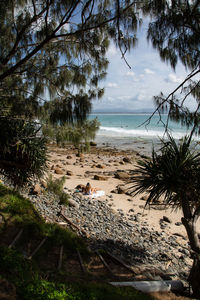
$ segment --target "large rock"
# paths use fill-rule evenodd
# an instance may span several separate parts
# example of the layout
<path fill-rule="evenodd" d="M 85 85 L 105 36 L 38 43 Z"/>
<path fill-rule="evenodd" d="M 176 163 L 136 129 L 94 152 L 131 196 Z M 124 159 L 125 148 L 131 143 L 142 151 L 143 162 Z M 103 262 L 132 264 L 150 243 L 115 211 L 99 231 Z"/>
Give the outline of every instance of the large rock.
<path fill-rule="evenodd" d="M 108 177 L 100 175 L 94 175 L 94 180 L 104 181 L 108 180 Z"/>
<path fill-rule="evenodd" d="M 39 185 L 41 184 L 36 183 L 34 187 L 33 188 L 33 194 L 37 195 L 41 194 L 42 190 L 41 186 Z"/>
<path fill-rule="evenodd" d="M 131 163 L 131 159 L 129 157 L 125 157 L 124 156 L 123 161 L 127 163 Z"/>
<path fill-rule="evenodd" d="M 55 171 L 54 169 L 55 174 L 62 175 L 64 174 L 64 171 L 61 169 L 57 167 L 56 166 Z"/>
<path fill-rule="evenodd" d="M 79 204 L 74 200 L 70 198 L 69 200 L 68 198 L 68 202 L 69 206 L 75 207 L 75 208 L 79 209 Z"/>
<path fill-rule="evenodd" d="M 130 178 L 129 174 L 125 172 L 119 171 L 115 173 L 115 178 L 123 180 L 129 180 Z"/>
<path fill-rule="evenodd" d="M 105 166 L 101 164 L 97 164 L 96 167 L 102 169 L 106 168 L 105 167 Z"/>
<path fill-rule="evenodd" d="M 48 186 L 46 181 L 43 179 L 41 179 L 40 182 L 41 186 L 45 188 L 47 188 L 47 186 Z"/>
<path fill-rule="evenodd" d="M 117 188 L 118 194 L 126 194 L 127 192 L 127 188 L 125 186 L 119 185 Z"/>
<path fill-rule="evenodd" d="M 72 176 L 74 175 L 72 171 L 69 170 L 65 173 L 67 174 L 65 175 Z"/>

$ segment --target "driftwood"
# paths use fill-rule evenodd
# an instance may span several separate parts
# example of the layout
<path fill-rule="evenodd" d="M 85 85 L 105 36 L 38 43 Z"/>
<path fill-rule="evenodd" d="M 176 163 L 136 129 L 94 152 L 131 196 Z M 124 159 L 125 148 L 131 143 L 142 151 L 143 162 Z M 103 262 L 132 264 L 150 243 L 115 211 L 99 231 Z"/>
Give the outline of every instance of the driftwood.
<path fill-rule="evenodd" d="M 70 220 L 61 212 L 62 213 L 60 213 L 63 218 L 73 227 L 75 228 L 80 232 L 82 232 L 87 238 L 88 234 L 82 229 L 81 229 L 75 224 Z"/>
<path fill-rule="evenodd" d="M 32 259 L 32 258 L 42 246 L 47 239 L 47 237 L 45 237 L 36 248 L 31 254 L 28 258 L 27 256 L 27 259 Z"/>
<path fill-rule="evenodd" d="M 84 264 L 80 253 L 78 249 L 76 249 L 78 255 L 79 261 L 81 268 L 82 272 L 86 274 L 86 270 Z"/>
<path fill-rule="evenodd" d="M 12 248 L 20 237 L 23 231 L 23 229 L 21 229 L 15 237 L 11 244 L 7 247 L 9 248 Z"/>
<path fill-rule="evenodd" d="M 97 249 L 96 253 L 106 268 L 111 274 L 115 276 L 114 274 L 107 263 L 106 262 L 102 256 Z"/>
<path fill-rule="evenodd" d="M 62 245 L 60 249 L 59 259 L 58 266 L 58 270 L 60 270 L 62 265 L 63 253 L 64 246 Z"/>
<path fill-rule="evenodd" d="M 128 265 L 125 263 L 120 259 L 115 256 L 110 254 L 110 253 L 106 251 L 106 252 L 110 258 L 114 260 L 115 261 L 116 261 L 126 268 L 126 269 L 130 271 L 134 274 L 135 274 L 134 270 Z"/>

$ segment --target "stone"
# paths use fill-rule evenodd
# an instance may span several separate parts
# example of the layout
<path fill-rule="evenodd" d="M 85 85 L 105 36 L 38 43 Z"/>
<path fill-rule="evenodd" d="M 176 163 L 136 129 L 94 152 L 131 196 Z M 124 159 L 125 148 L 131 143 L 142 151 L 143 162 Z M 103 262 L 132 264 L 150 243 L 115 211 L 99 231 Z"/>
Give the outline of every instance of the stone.
<path fill-rule="evenodd" d="M 143 196 L 139 199 L 142 200 L 147 201 L 148 197 L 149 196 Z"/>
<path fill-rule="evenodd" d="M 181 226 L 183 224 L 180 222 L 176 222 L 175 225 L 177 226 Z"/>
<path fill-rule="evenodd" d="M 65 158 L 70 159 L 72 159 L 72 157 L 73 156 L 69 155 Z"/>
<path fill-rule="evenodd" d="M 68 170 L 67 172 L 66 170 L 66 175 L 71 176 L 73 176 L 74 175 L 72 171 Z"/>
<path fill-rule="evenodd" d="M 123 160 L 125 163 L 131 163 L 131 159 L 128 157 L 124 157 Z"/>
<path fill-rule="evenodd" d="M 129 173 L 128 175 L 126 172 L 119 171 L 115 173 L 115 178 L 123 180 L 127 180 L 130 179 Z"/>
<path fill-rule="evenodd" d="M 167 216 L 163 216 L 163 220 L 162 218 L 163 221 L 168 223 L 172 223 L 172 222 Z"/>
<path fill-rule="evenodd" d="M 90 146 L 95 147 L 97 146 L 97 143 L 93 141 L 90 141 Z"/>
<path fill-rule="evenodd" d="M 64 174 L 64 171 L 61 169 L 57 167 L 56 166 L 55 171 L 54 169 L 55 174 L 62 175 Z"/>
<path fill-rule="evenodd" d="M 98 174 L 94 175 L 94 180 L 105 181 L 109 180 L 108 179 L 108 177 L 100 175 L 96 175 Z"/>
<path fill-rule="evenodd" d="M 101 164 L 99 164 L 95 166 L 98 168 L 104 169 L 106 167 Z"/>
<path fill-rule="evenodd" d="M 79 204 L 74 200 L 70 198 L 69 200 L 68 198 L 68 202 L 69 206 L 75 207 L 75 208 L 79 209 Z"/>
<path fill-rule="evenodd" d="M 39 185 L 41 184 L 36 183 L 34 187 L 33 186 L 33 191 L 31 192 L 35 195 L 37 195 L 41 194 L 42 190 L 41 186 Z"/>
<path fill-rule="evenodd" d="M 77 153 L 76 156 L 82 158 L 84 158 L 84 154 L 82 153 Z"/>
<path fill-rule="evenodd" d="M 117 187 L 118 194 L 124 194 L 128 191 L 127 190 L 124 186 L 120 185 Z"/>
<path fill-rule="evenodd" d="M 46 181 L 42 179 L 41 178 L 40 183 L 43 188 L 47 188 L 47 186 L 48 186 Z"/>

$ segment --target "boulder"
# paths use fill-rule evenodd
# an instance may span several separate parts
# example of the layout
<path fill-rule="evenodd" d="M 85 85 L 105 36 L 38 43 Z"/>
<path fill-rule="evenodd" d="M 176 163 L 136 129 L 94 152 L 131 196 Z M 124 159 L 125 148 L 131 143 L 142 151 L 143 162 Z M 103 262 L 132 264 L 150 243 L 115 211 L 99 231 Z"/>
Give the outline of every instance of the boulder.
<path fill-rule="evenodd" d="M 72 157 L 73 156 L 69 155 L 65 158 L 70 159 L 72 159 Z"/>
<path fill-rule="evenodd" d="M 163 220 L 162 218 L 163 221 L 168 223 L 172 223 L 172 222 L 167 216 L 163 216 Z"/>
<path fill-rule="evenodd" d="M 70 199 L 67 200 L 69 205 L 70 206 L 74 207 L 78 209 L 79 209 L 79 204 L 74 200 L 70 198 Z"/>
<path fill-rule="evenodd" d="M 81 158 L 85 158 L 84 157 L 83 153 L 77 153 L 76 156 Z"/>
<path fill-rule="evenodd" d="M 92 146 L 96 147 L 97 145 L 98 144 L 92 141 L 90 141 L 90 146 Z"/>
<path fill-rule="evenodd" d="M 128 189 L 124 187 L 126 186 L 119 185 L 117 188 L 118 194 L 126 194 L 127 190 Z"/>
<path fill-rule="evenodd" d="M 100 175 L 94 175 L 94 180 L 104 181 L 108 180 L 108 177 Z"/>
<path fill-rule="evenodd" d="M 127 180 L 131 178 L 130 177 L 128 173 L 120 171 L 119 171 L 115 173 L 115 178 L 123 180 Z"/>
<path fill-rule="evenodd" d="M 55 171 L 54 169 L 55 174 L 62 175 L 64 174 L 64 171 L 61 169 L 57 167 L 56 166 Z"/>
<path fill-rule="evenodd" d="M 74 175 L 72 171 L 69 170 L 65 173 L 67 174 L 65 175 L 72 176 Z"/>
<path fill-rule="evenodd" d="M 43 188 L 47 188 L 47 182 L 44 180 L 42 179 L 41 178 L 40 183 Z"/>
<path fill-rule="evenodd" d="M 103 165 L 99 164 L 95 166 L 98 168 L 104 169 L 106 167 Z"/>
<path fill-rule="evenodd" d="M 33 194 L 37 195 L 41 194 L 42 190 L 41 186 L 39 185 L 41 184 L 36 183 L 34 187 L 33 188 L 33 192 L 32 190 Z"/>
<path fill-rule="evenodd" d="M 131 159 L 128 157 L 124 157 L 123 160 L 125 163 L 131 163 Z"/>

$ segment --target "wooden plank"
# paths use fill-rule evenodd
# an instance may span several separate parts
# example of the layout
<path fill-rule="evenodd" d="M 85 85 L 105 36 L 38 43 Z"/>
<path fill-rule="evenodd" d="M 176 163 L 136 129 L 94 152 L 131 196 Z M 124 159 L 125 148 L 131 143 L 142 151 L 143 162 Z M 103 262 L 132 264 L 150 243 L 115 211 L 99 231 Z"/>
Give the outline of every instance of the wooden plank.
<path fill-rule="evenodd" d="M 97 249 L 96 253 L 106 268 L 113 276 L 114 274 L 107 263 L 106 262 L 102 256 L 99 252 Z"/>
<path fill-rule="evenodd" d="M 63 255 L 64 246 L 62 245 L 60 249 L 59 259 L 58 266 L 58 270 L 60 270 L 62 265 Z"/>
<path fill-rule="evenodd" d="M 12 248 L 20 237 L 23 231 L 23 229 L 21 229 L 15 237 L 11 244 L 7 247 L 9 248 Z"/>
<path fill-rule="evenodd" d="M 84 264 L 80 253 L 78 249 L 76 249 L 78 255 L 79 261 L 81 268 L 82 272 L 85 274 L 86 274 L 86 270 Z"/>
<path fill-rule="evenodd" d="M 106 252 L 111 258 L 112 259 L 115 261 L 116 261 L 123 266 L 128 270 L 132 272 L 134 274 L 135 274 L 134 270 L 128 265 L 125 263 L 120 259 L 115 256 L 110 254 L 110 253 L 106 251 Z"/>
<path fill-rule="evenodd" d="M 33 252 L 31 254 L 28 258 L 27 256 L 27 259 L 32 259 L 32 258 L 38 251 L 40 249 L 47 239 L 47 237 L 43 238 L 43 239 Z"/>

